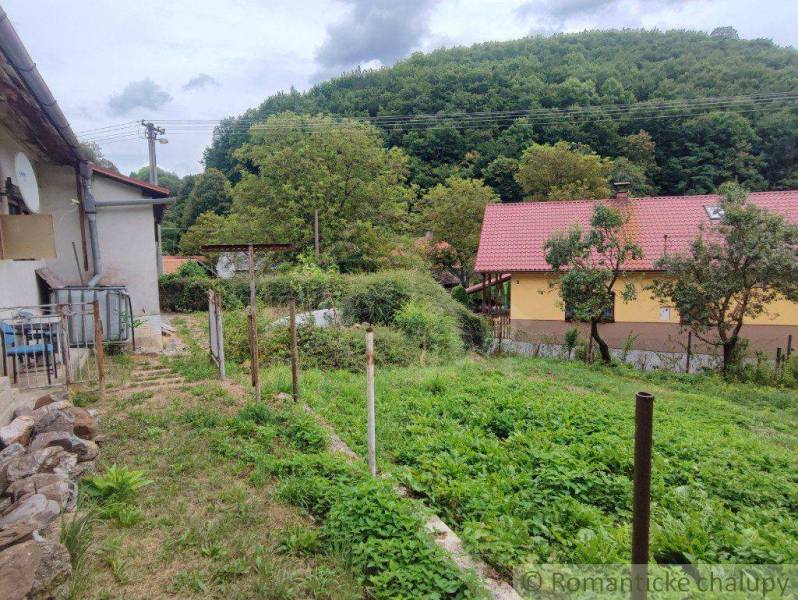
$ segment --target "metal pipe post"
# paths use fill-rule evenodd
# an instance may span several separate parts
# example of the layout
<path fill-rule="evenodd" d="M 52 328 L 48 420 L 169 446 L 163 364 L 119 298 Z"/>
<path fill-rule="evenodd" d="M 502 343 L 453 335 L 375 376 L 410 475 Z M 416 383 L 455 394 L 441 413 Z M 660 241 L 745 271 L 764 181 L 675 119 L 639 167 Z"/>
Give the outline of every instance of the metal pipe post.
<path fill-rule="evenodd" d="M 102 323 L 100 313 L 99 301 L 95 299 L 92 304 L 93 310 L 94 332 L 94 346 L 98 372 L 99 395 L 101 399 L 104 398 L 105 392 L 104 346 L 104 336 Z"/>
<path fill-rule="evenodd" d="M 632 537 L 632 558 L 631 563 L 632 587 L 631 600 L 644 600 L 647 596 L 647 585 L 649 549 L 650 509 L 651 465 L 653 434 L 653 418 L 654 396 L 646 392 L 638 392 L 636 396 L 635 419 L 633 510 Z"/>
<path fill-rule="evenodd" d="M 290 317 L 291 353 L 292 394 L 295 401 L 298 401 L 300 397 L 299 393 L 298 374 L 298 347 L 297 340 L 296 317 L 295 299 L 291 297 L 289 305 Z"/>
<path fill-rule="evenodd" d="M 255 272 L 255 255 L 253 246 L 251 243 L 248 248 L 248 257 L 250 292 L 250 315 L 249 313 L 250 347 L 251 354 L 250 361 L 251 380 L 255 391 L 255 399 L 258 403 L 261 398 L 261 390 L 259 374 L 259 358 L 257 332 L 257 311 L 256 302 L 257 298 Z"/>
<path fill-rule="evenodd" d="M 375 391 L 374 380 L 374 338 L 373 327 L 369 325 L 366 331 L 367 378 L 367 430 L 368 462 L 369 470 L 372 476 L 376 476 L 377 472 L 376 459 Z"/>

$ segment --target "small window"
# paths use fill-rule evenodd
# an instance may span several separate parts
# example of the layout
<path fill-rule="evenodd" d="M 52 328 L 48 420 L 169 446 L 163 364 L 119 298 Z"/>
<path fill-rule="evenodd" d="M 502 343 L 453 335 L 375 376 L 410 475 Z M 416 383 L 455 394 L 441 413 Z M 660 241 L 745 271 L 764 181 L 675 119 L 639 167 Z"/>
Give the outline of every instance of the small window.
<path fill-rule="evenodd" d="M 599 321 L 603 323 L 610 323 L 615 322 L 614 312 L 615 306 L 616 296 L 615 292 L 611 292 L 611 306 L 604 311 Z M 573 307 L 567 303 L 565 305 L 565 321 L 575 321 L 575 313 Z"/>
<path fill-rule="evenodd" d="M 723 207 L 715 205 L 705 205 L 704 207 L 706 212 L 708 216 L 711 220 L 720 220 L 724 216 L 725 212 Z"/>

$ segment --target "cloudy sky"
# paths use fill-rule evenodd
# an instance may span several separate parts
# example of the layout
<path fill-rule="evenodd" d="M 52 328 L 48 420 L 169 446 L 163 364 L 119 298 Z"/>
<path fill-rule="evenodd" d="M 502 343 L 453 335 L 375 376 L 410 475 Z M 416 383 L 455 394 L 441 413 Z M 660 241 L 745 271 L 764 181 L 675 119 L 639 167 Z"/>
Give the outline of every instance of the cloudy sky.
<path fill-rule="evenodd" d="M 787 0 L 377 0 L 84 0 L 66 3 L 62 0 L 7 0 L 2 4 L 76 132 L 145 119 L 182 119 L 209 120 L 237 114 L 260 103 L 267 95 L 294 87 L 303 91 L 315 82 L 355 66 L 372 67 L 390 64 L 414 51 L 543 33 L 613 27 L 682 28 L 709 31 L 719 25 L 733 25 L 743 38 L 767 37 L 782 45 L 798 46 L 798 2 Z M 169 144 L 158 146 L 159 166 L 184 174 L 202 170 L 201 157 L 211 133 L 166 133 Z M 146 163 L 146 142 L 142 139 L 106 139 L 102 151 L 126 173 Z"/>

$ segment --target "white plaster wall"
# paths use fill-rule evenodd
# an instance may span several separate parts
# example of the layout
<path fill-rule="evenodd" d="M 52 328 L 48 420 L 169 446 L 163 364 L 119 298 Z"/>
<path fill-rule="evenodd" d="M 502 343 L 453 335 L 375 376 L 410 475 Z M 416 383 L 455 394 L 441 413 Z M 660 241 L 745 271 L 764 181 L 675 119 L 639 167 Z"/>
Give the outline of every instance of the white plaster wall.
<path fill-rule="evenodd" d="M 122 284 L 126 286 L 130 295 L 135 317 L 144 320 L 143 325 L 136 330 L 137 344 L 148 350 L 160 350 L 162 346 L 160 323 L 160 316 L 153 207 L 149 204 L 141 206 L 98 207 L 98 230 L 103 277 L 100 281 L 104 284 Z M 143 199 L 139 189 L 96 175 L 93 180 L 93 193 L 97 202 L 125 202 Z"/>
<path fill-rule="evenodd" d="M 83 252 L 83 244 L 80 227 L 80 211 L 77 202 L 78 197 L 75 171 L 72 167 L 52 166 L 45 165 L 37 169 L 37 179 L 39 184 L 42 212 L 52 214 L 53 218 L 56 250 L 57 257 L 46 261 L 47 267 L 67 284 L 80 284 L 82 274 L 84 281 L 88 281 L 93 274 L 92 267 L 91 245 L 87 225 L 86 229 L 86 248 L 88 269 L 84 269 Z M 78 265 L 75 260 L 72 242 L 74 242 L 78 253 Z"/>
<path fill-rule="evenodd" d="M 56 231 L 56 242 L 57 258 L 46 264 L 60 268 L 61 264 L 69 265 L 67 258 L 72 256 L 71 240 L 75 239 L 80 244 L 79 224 L 77 212 L 70 213 L 70 199 L 76 197 L 76 186 L 73 168 L 50 164 L 33 155 L 14 139 L 6 128 L 0 125 L 0 183 L 4 188 L 6 178 L 10 177 L 15 184 L 14 159 L 17 152 L 26 152 L 34 167 L 39 185 L 42 213 L 54 212 L 54 227 Z M 13 261 L 0 259 L 0 307 L 8 307 L 30 305 L 37 305 L 48 300 L 40 297 L 36 279 L 35 270 L 46 265 L 44 261 Z M 66 273 L 76 275 L 75 266 Z M 70 248 L 67 256 L 64 250 L 66 244 Z M 74 266 L 74 257 L 70 262 Z M 73 237 L 77 230 L 77 238 Z"/>

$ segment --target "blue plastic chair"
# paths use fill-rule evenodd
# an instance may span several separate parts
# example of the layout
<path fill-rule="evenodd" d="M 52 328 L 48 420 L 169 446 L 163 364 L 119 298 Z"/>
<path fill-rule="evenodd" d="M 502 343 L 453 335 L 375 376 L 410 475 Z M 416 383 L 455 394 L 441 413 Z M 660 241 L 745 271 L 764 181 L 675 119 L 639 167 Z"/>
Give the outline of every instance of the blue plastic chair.
<path fill-rule="evenodd" d="M 41 343 L 22 345 L 17 344 L 17 336 L 13 326 L 0 322 L 0 331 L 3 336 L 3 346 L 4 354 L 12 358 L 14 380 L 15 384 L 17 380 L 17 368 L 16 359 L 20 358 L 33 357 L 35 360 L 36 355 L 42 355 L 45 360 L 47 370 L 48 382 L 50 381 L 50 356 L 54 356 L 52 343 Z M 53 360 L 53 366 L 55 369 L 55 365 Z"/>

